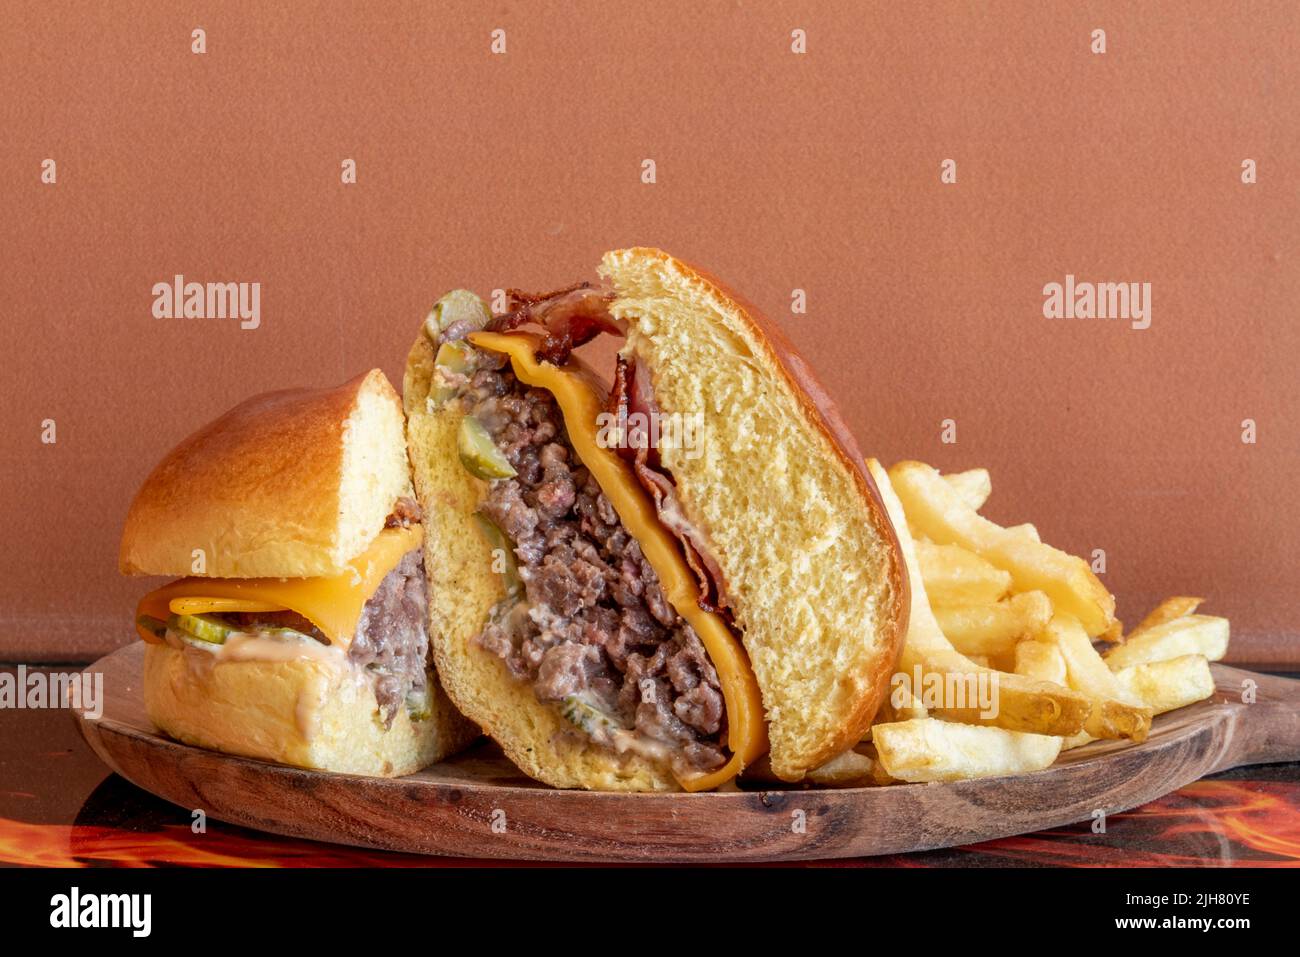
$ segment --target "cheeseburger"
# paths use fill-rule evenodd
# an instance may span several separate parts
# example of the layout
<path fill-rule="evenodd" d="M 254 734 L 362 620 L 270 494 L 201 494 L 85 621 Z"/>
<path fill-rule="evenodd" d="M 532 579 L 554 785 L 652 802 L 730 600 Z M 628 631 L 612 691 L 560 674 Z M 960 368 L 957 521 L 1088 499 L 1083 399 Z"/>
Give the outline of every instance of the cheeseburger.
<path fill-rule="evenodd" d="M 143 687 L 150 719 L 173 738 L 201 747 L 305 767 L 386 777 L 409 773 L 460 749 L 478 733 L 449 703 L 429 665 L 422 516 L 412 493 L 400 401 L 382 372 L 374 370 L 333 389 L 280 391 L 252 397 L 184 440 L 149 475 L 130 506 L 121 543 L 120 566 L 125 574 L 181 576 L 142 597 L 137 610 L 137 628 L 146 645 Z"/>

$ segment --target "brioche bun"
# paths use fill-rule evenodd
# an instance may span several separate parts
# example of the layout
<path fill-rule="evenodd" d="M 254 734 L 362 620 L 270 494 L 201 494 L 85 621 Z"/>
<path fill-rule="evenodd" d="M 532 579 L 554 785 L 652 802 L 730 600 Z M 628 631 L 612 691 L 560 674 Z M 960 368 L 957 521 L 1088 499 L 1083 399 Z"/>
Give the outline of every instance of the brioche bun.
<path fill-rule="evenodd" d="M 195 574 L 196 549 L 202 552 L 204 577 L 231 578 L 270 577 L 300 578 L 337 574 L 375 539 L 398 497 L 411 494 L 400 399 L 381 370 L 375 369 L 332 389 L 291 389 L 252 397 L 186 438 L 157 465 L 137 494 L 127 516 L 120 549 L 120 568 L 126 574 L 185 576 Z"/>
<path fill-rule="evenodd" d="M 885 695 L 906 633 L 910 594 L 897 537 L 855 441 L 823 387 L 777 326 L 715 279 L 657 249 L 635 248 L 606 253 L 600 271 L 618 294 L 610 312 L 629 324 L 625 354 L 650 370 L 656 404 L 664 415 L 702 413 L 702 455 L 676 446 L 660 450 L 663 464 L 676 482 L 682 509 L 723 571 L 735 619 L 761 690 L 768 720 L 772 771 L 790 782 L 861 741 Z"/>

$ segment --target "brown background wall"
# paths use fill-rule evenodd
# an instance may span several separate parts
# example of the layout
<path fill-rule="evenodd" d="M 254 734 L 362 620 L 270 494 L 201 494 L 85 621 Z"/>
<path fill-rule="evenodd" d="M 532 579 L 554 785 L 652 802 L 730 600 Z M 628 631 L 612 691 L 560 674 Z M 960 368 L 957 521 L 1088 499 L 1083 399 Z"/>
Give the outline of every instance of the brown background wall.
<path fill-rule="evenodd" d="M 1131 624 L 1164 594 L 1201 593 L 1234 622 L 1234 658 L 1246 662 L 1300 660 L 1296 499 L 1300 269 L 1300 15 L 1296 4 L 1195 4 L 574 3 L 410 4 L 370 12 L 358 4 L 0 4 L 0 302 L 4 305 L 5 397 L 0 413 L 0 658 L 80 659 L 130 640 L 133 602 L 145 584 L 116 576 L 116 536 L 132 492 L 157 458 L 191 429 L 250 393 L 289 384 L 332 383 L 377 364 L 394 378 L 429 303 L 452 285 L 546 287 L 591 275 L 602 249 L 653 243 L 713 269 L 779 319 L 838 397 L 864 448 L 887 461 L 919 457 L 947 470 L 983 464 L 993 470 L 992 518 L 1036 522 L 1047 540 L 1076 552 L 1106 548 L 1109 584 Z M 246 332 L 223 320 L 154 320 L 151 287 L 179 272 L 191 279 L 262 282 L 262 328 Z M 1153 325 L 1044 320 L 1041 287 L 1069 273 L 1088 280 L 1152 282 Z M 808 315 L 789 314 L 794 287 L 808 291 Z M 507 29 L 507 54 L 489 53 L 489 32 Z M 358 184 L 340 184 L 340 162 L 357 159 Z M 790 53 L 791 29 L 807 30 L 808 54 Z M 958 160 L 958 184 L 940 184 L 943 159 Z M 1108 53 L 1090 53 L 1090 30 L 1106 29 Z M 192 28 L 207 30 L 207 54 L 190 53 Z M 44 158 L 57 160 L 57 185 L 39 182 Z M 656 159 L 658 183 L 640 183 L 642 159 Z M 1241 443 L 1242 419 L 1257 420 L 1258 444 Z M 942 419 L 957 421 L 957 444 L 940 443 Z M 1258 162 L 1258 184 L 1240 182 L 1244 158 Z M 57 444 L 40 443 L 45 418 L 57 420 Z"/>

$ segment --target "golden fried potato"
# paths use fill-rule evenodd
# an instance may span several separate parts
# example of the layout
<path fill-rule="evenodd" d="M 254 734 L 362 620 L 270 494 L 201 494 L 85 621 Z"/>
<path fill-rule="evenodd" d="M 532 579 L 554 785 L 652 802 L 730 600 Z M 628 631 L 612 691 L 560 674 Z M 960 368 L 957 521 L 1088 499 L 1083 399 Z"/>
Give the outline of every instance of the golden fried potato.
<path fill-rule="evenodd" d="M 1191 654 L 1175 658 L 1133 665 L 1114 673 L 1119 686 L 1158 714 L 1168 712 L 1211 697 L 1216 689 L 1208 658 L 1199 654 Z"/>
<path fill-rule="evenodd" d="M 1034 636 L 1047 624 L 1053 613 L 1051 602 L 1043 592 L 1031 590 L 994 603 L 963 605 L 938 605 L 932 609 L 943 633 L 957 650 L 968 655 L 997 655 L 1014 653 L 1017 643 L 1023 639 Z M 927 593 L 930 584 L 926 581 Z"/>
<path fill-rule="evenodd" d="M 1011 574 L 1015 591 L 1041 590 L 1048 595 L 1056 609 L 1078 617 L 1090 636 L 1105 633 L 1114 619 L 1114 599 L 1082 559 L 1072 556 L 1021 534 L 1015 534 L 985 519 L 968 507 L 934 468 L 919 462 L 905 462 L 895 465 L 888 474 L 902 506 L 899 524 L 910 522 L 935 544 L 958 544 Z"/>
<path fill-rule="evenodd" d="M 1124 644 L 1116 646 L 1105 653 L 1104 662 L 1114 671 L 1134 665 L 1165 660 L 1191 654 L 1199 654 L 1211 661 L 1221 660 L 1226 653 L 1229 642 L 1229 621 L 1225 618 L 1201 615 L 1188 615 L 1130 634 Z"/>

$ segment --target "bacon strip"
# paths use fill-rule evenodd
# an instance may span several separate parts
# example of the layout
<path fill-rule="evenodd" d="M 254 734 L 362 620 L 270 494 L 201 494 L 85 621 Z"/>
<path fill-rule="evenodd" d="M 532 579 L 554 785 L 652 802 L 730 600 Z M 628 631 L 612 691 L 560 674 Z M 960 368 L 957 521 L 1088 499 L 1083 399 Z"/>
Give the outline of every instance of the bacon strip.
<path fill-rule="evenodd" d="M 659 414 L 647 376 L 640 373 L 635 364 L 619 355 L 606 408 L 627 430 L 616 452 L 632 464 L 637 479 L 654 501 L 658 518 L 681 543 L 684 556 L 698 582 L 699 592 L 697 603 L 705 610 L 721 614 L 731 623 L 733 619 L 721 569 L 708 553 L 703 537 L 688 521 L 677 497 L 675 484 L 663 469 L 657 448 L 633 425 L 639 412 L 647 422 Z"/>
<path fill-rule="evenodd" d="M 559 365 L 566 363 L 573 349 L 586 343 L 603 333 L 624 336 L 625 330 L 611 315 L 608 307 L 613 298 L 611 293 L 594 288 L 589 282 L 583 282 L 563 289 L 541 294 L 530 294 L 514 289 L 507 290 L 508 312 L 493 319 L 486 327 L 492 332 L 508 332 L 530 323 L 543 327 L 544 336 L 537 354 L 540 359 Z"/>

